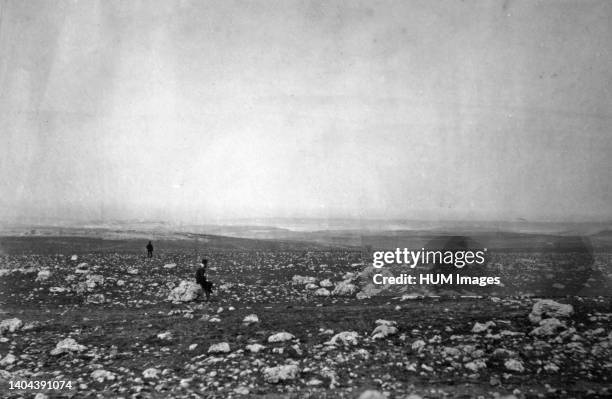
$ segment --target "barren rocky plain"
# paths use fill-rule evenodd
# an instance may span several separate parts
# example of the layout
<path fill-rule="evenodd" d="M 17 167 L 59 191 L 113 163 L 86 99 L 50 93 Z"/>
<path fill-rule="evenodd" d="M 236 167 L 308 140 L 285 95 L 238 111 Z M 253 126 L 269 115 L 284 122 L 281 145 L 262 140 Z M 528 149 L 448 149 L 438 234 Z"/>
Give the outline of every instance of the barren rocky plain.
<path fill-rule="evenodd" d="M 234 398 L 247 397 L 278 398 L 607 398 L 612 397 L 612 322 L 611 277 L 612 251 L 593 252 L 593 264 L 581 283 L 585 288 L 571 292 L 537 291 L 543 280 L 559 281 L 549 256 L 535 252 L 495 253 L 489 264 L 502 278 L 506 288 L 494 291 L 415 290 L 405 288 L 377 291 L 367 286 L 372 274 L 371 261 L 364 249 L 235 239 L 205 239 L 195 245 L 169 241 L 157 243 L 153 259 L 146 259 L 143 240 L 96 240 L 74 237 L 33 238 L 4 237 L 0 242 L 3 251 L 0 257 L 0 396 L 10 398 L 32 397 L 111 398 Z M 210 301 L 206 301 L 193 283 L 196 267 L 203 256 L 209 259 L 209 277 L 216 286 Z M 35 388 L 34 381 L 66 381 L 62 389 Z M 571 261 L 577 255 L 568 253 L 556 256 Z M 571 286 L 571 274 L 558 284 Z"/>

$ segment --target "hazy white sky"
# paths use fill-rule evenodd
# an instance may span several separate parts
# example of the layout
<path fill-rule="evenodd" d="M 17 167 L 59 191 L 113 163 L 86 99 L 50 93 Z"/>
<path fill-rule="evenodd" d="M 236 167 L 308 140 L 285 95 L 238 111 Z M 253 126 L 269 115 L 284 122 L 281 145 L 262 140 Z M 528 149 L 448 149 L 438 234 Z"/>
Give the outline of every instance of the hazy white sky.
<path fill-rule="evenodd" d="M 0 217 L 9 220 L 42 217 L 89 219 L 142 218 L 195 222 L 236 217 L 320 217 L 460 219 L 598 220 L 612 217 L 612 1 L 296 1 L 7 1 L 0 3 Z"/>

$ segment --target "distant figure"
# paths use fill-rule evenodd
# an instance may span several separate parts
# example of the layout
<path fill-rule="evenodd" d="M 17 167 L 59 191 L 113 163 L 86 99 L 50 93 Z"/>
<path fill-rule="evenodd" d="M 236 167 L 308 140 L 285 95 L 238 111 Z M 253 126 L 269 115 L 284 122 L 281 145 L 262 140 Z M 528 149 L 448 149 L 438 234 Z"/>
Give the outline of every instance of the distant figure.
<path fill-rule="evenodd" d="M 202 288 L 206 296 L 207 302 L 210 298 L 210 294 L 212 293 L 213 283 L 207 280 L 206 272 L 207 266 L 207 259 L 203 259 L 201 266 L 197 270 L 195 275 L 196 281 Z"/>
<path fill-rule="evenodd" d="M 152 258 L 153 254 L 153 246 L 151 241 L 149 241 L 146 247 L 148 255 L 148 258 Z"/>

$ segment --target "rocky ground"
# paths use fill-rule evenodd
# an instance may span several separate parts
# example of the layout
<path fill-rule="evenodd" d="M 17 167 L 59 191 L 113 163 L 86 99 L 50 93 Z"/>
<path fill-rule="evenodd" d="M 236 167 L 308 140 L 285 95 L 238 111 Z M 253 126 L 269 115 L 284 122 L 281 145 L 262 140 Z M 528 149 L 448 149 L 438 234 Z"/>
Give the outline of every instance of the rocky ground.
<path fill-rule="evenodd" d="M 197 258 L 182 252 L 157 253 L 152 261 L 140 255 L 108 252 L 73 255 L 5 255 L 0 257 L 0 394 L 4 397 L 161 397 L 377 398 L 516 397 L 610 397 L 612 393 L 612 300 L 607 296 L 566 297 L 547 300 L 526 296 L 440 296 L 418 297 L 406 294 L 375 296 L 358 295 L 363 287 L 360 275 L 365 267 L 361 252 L 348 250 L 302 251 L 223 251 L 208 254 L 211 268 L 209 275 L 217 287 L 210 303 L 203 300 L 197 287 L 192 284 Z M 10 389 L 10 381 L 37 381 L 71 381 L 72 388 L 60 390 Z"/>

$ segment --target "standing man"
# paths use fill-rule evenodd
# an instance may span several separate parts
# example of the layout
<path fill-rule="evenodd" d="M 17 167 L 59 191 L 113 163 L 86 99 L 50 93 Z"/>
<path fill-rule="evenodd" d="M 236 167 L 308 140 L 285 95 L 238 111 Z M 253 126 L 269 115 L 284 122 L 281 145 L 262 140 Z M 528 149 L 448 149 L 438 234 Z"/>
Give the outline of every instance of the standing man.
<path fill-rule="evenodd" d="M 152 258 L 153 254 L 153 246 L 151 241 L 149 241 L 146 247 L 148 255 L 148 258 Z"/>
<path fill-rule="evenodd" d="M 207 280 L 206 272 L 207 266 L 207 259 L 203 259 L 201 265 L 197 270 L 195 276 L 196 281 L 202 288 L 206 296 L 207 302 L 210 298 L 210 294 L 212 293 L 213 283 Z"/>

